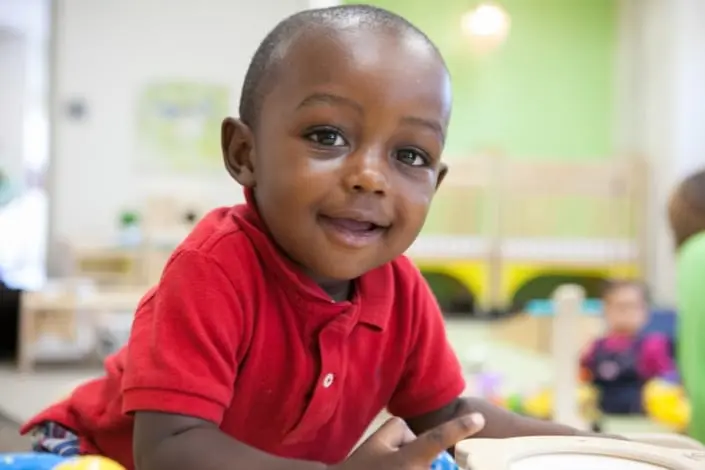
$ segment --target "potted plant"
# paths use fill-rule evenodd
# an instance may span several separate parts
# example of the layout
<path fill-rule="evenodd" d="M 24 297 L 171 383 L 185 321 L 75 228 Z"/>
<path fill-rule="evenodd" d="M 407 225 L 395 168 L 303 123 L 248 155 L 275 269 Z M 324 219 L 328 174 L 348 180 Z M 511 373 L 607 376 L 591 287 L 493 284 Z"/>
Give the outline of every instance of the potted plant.
<path fill-rule="evenodd" d="M 127 210 L 120 213 L 119 223 L 120 229 L 120 241 L 121 245 L 130 247 L 139 245 L 142 241 L 142 237 L 139 220 L 139 215 L 137 212 Z"/>

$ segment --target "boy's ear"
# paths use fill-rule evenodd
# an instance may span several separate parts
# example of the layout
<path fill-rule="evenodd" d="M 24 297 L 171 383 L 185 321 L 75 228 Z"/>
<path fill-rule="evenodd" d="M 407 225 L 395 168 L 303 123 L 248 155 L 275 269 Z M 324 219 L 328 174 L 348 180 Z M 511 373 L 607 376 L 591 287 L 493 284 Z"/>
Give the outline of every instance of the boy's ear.
<path fill-rule="evenodd" d="M 444 163 L 440 163 L 439 168 L 439 170 L 436 185 L 436 190 L 438 190 L 441 184 L 445 178 L 449 170 L 449 169 L 448 165 Z"/>
<path fill-rule="evenodd" d="M 223 122 L 221 128 L 221 147 L 225 166 L 229 174 L 239 183 L 245 187 L 252 188 L 256 184 L 254 168 L 254 137 L 252 131 L 245 123 L 238 119 L 228 117 Z"/>

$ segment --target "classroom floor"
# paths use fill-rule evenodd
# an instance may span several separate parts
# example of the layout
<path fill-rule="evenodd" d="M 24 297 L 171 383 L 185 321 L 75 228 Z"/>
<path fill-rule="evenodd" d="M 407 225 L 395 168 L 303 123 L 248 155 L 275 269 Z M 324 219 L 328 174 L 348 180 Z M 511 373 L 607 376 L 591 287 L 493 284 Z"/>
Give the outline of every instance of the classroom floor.
<path fill-rule="evenodd" d="M 40 367 L 35 373 L 28 375 L 20 375 L 11 364 L 0 364 L 0 452 L 26 449 L 27 441 L 16 438 L 16 423 L 23 422 L 50 403 L 66 393 L 75 385 L 100 374 L 101 370 L 94 367 L 82 367 L 52 366 Z M 448 335 L 469 375 L 474 372 L 477 364 L 482 363 L 485 369 L 501 374 L 509 387 L 519 390 L 531 390 L 549 385 L 552 379 L 551 362 L 546 357 L 504 344 L 493 342 L 491 336 L 492 323 L 455 319 L 449 319 L 448 324 Z M 614 420 L 607 425 L 609 432 L 654 432 L 663 430 L 646 420 Z"/>

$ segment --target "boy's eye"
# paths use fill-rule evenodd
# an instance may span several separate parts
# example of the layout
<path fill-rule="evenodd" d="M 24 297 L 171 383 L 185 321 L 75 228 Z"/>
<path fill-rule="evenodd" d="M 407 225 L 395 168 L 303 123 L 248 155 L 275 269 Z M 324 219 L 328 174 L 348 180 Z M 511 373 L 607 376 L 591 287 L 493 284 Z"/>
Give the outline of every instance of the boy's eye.
<path fill-rule="evenodd" d="M 318 130 L 311 132 L 304 137 L 320 145 L 338 147 L 347 145 L 347 143 L 340 133 L 339 131 L 328 129 L 323 130 Z"/>
<path fill-rule="evenodd" d="M 398 150 L 396 156 L 399 161 L 407 165 L 417 167 L 424 166 L 428 165 L 429 158 L 423 153 L 417 150 L 411 149 L 402 149 Z"/>

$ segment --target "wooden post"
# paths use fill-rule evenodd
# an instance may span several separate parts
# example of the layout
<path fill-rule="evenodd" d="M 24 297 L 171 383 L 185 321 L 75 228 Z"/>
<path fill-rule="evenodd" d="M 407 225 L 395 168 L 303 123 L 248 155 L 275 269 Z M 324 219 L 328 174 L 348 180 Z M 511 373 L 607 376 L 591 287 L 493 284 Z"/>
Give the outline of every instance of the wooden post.
<path fill-rule="evenodd" d="M 581 429 L 586 427 L 579 414 L 578 399 L 578 386 L 580 343 L 577 336 L 585 293 L 584 288 L 578 285 L 566 284 L 557 288 L 553 296 L 554 308 L 552 342 L 552 355 L 554 363 L 555 382 L 554 389 L 554 421 Z"/>
<path fill-rule="evenodd" d="M 630 209 L 633 215 L 635 236 L 638 253 L 637 252 L 638 267 L 639 271 L 638 276 L 645 279 L 648 274 L 649 262 L 648 252 L 649 236 L 647 224 L 648 217 L 649 187 L 649 169 L 645 158 L 640 156 L 633 159 L 633 166 L 632 170 L 634 179 L 632 187 Z"/>
<path fill-rule="evenodd" d="M 490 184 L 485 195 L 485 203 L 488 208 L 486 213 L 489 236 L 489 245 L 487 254 L 488 288 L 488 309 L 492 311 L 509 307 L 507 300 L 502 298 L 504 277 L 503 272 L 504 265 L 503 252 L 504 241 L 503 236 L 504 225 L 503 214 L 505 203 L 505 192 L 506 188 L 504 168 L 505 158 L 500 152 L 492 152 L 488 155 L 490 159 Z"/>
<path fill-rule="evenodd" d="M 35 328 L 35 316 L 36 312 L 28 305 L 27 299 L 27 295 L 32 295 L 23 292 L 20 297 L 20 306 L 18 332 L 17 355 L 17 362 L 18 370 L 22 373 L 29 373 L 33 371 L 34 340 L 36 335 Z"/>

